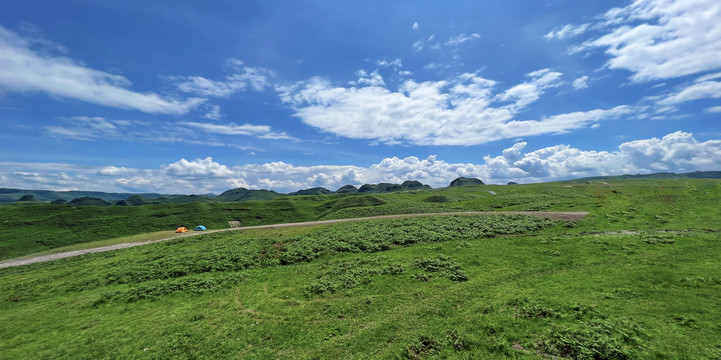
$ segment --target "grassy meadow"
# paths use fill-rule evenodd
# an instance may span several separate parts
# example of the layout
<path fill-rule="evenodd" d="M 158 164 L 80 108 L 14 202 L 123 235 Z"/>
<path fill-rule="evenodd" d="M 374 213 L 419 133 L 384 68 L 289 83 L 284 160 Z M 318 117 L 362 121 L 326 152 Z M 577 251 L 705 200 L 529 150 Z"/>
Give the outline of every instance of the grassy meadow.
<path fill-rule="evenodd" d="M 94 208 L 33 205 L 0 207 L 2 256 L 7 258 L 74 244 L 88 245 L 99 240 L 202 223 L 210 228 L 225 228 L 227 220 L 242 220 L 245 225 L 419 212 L 512 210 L 587 211 L 591 214 L 577 224 L 522 216 L 448 216 L 376 220 L 328 225 L 224 232 L 171 240 L 145 246 L 0 270 L 0 358 L 259 359 L 367 359 L 506 358 L 529 359 L 563 358 L 584 359 L 721 359 L 721 181 L 708 179 L 576 181 L 512 186 L 474 186 L 403 193 L 364 195 L 320 195 L 283 197 L 265 202 L 158 205 Z"/>
<path fill-rule="evenodd" d="M 152 232 L 170 231 L 182 226 L 191 229 L 200 224 L 210 229 L 229 228 L 228 221 L 239 220 L 246 226 L 396 214 L 456 211 L 531 210 L 583 210 L 593 202 L 591 195 L 581 188 L 565 188 L 559 185 L 492 186 L 488 185 L 381 194 L 345 194 L 286 196 L 267 201 L 227 202 L 205 202 L 178 204 L 156 204 L 137 206 L 76 206 L 65 204 L 19 203 L 0 205 L 0 260 L 18 257 L 77 244 L 93 242 Z M 498 195 L 490 195 L 487 191 L 493 191 Z"/>

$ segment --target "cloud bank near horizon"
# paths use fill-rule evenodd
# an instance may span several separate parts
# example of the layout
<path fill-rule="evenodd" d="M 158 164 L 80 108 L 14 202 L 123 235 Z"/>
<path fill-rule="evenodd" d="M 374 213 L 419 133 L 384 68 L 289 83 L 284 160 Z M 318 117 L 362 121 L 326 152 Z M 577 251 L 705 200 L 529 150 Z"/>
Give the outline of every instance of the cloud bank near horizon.
<path fill-rule="evenodd" d="M 369 166 L 333 165 L 297 166 L 280 161 L 267 163 L 230 166 L 214 161 L 211 157 L 191 160 L 184 159 L 152 169 L 141 169 L 112 166 L 96 167 L 51 163 L 0 162 L 0 180 L 6 187 L 63 190 L 89 190 L 123 192 L 195 193 L 218 193 L 233 188 L 269 189 L 284 192 L 319 186 L 334 190 L 346 184 L 357 185 L 384 182 L 399 183 L 406 180 L 417 180 L 435 187 L 444 187 L 458 176 L 477 177 L 488 183 L 504 184 L 509 181 L 524 183 L 542 182 L 590 176 L 646 173 L 667 171 L 688 172 L 721 169 L 721 139 L 700 142 L 690 133 L 679 131 L 662 137 L 629 141 L 621 144 L 616 151 L 586 151 L 566 145 L 557 145 L 526 152 L 527 142 L 519 142 L 494 156 L 486 155 L 477 163 L 449 163 L 434 155 L 424 159 L 411 156 L 403 158 L 391 157 Z M 95 184 L 90 189 L 87 184 Z"/>

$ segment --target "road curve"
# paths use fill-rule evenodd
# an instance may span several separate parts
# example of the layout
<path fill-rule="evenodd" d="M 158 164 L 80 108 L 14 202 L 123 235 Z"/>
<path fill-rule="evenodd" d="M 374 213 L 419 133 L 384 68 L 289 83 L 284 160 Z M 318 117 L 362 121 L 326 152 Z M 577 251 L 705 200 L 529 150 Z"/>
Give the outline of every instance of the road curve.
<path fill-rule="evenodd" d="M 451 212 L 435 213 L 403 214 L 356 218 L 290 223 L 275 224 L 223 229 L 198 232 L 191 232 L 182 235 L 164 239 L 139 242 L 124 243 L 94 248 L 64 252 L 19 259 L 13 259 L 0 262 L 0 268 L 19 266 L 77 256 L 85 254 L 109 251 L 145 245 L 183 237 L 196 236 L 211 233 L 230 231 L 236 231 L 250 229 L 261 229 L 330 224 L 368 220 L 398 218 L 406 218 L 428 216 L 469 215 L 521 215 L 541 217 L 557 220 L 572 221 L 578 221 L 583 219 L 589 212 L 547 212 L 525 211 L 499 211 L 497 212 Z"/>

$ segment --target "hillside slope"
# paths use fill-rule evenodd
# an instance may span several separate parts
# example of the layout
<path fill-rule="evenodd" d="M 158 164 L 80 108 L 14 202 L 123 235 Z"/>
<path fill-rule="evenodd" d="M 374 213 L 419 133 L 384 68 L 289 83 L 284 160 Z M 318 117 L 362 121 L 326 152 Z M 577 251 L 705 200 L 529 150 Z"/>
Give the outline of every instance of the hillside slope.
<path fill-rule="evenodd" d="M 0 354 L 9 358 L 134 358 L 183 359 L 202 358 L 306 358 L 333 359 L 402 358 L 491 358 L 546 359 L 551 357 L 581 359 L 714 358 L 721 354 L 721 310 L 717 296 L 721 290 L 720 243 L 721 215 L 717 210 L 721 194 L 721 180 L 631 180 L 575 185 L 569 183 L 457 188 L 432 192 L 471 206 L 507 207 L 586 208 L 592 213 L 577 224 L 514 216 L 422 218 L 374 221 L 288 229 L 250 230 L 203 235 L 112 252 L 0 270 Z M 414 198 L 424 199 L 430 195 L 402 193 L 372 195 L 385 203 L 367 207 L 370 212 L 411 203 Z M 302 196 L 257 203 L 301 206 L 312 201 Z M 335 203 L 355 196 L 331 198 Z"/>

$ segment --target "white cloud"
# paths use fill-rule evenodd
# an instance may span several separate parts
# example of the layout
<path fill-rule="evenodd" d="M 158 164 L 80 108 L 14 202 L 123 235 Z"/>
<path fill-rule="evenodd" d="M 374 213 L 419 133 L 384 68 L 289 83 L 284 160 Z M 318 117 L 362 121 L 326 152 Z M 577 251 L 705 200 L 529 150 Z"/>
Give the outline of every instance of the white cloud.
<path fill-rule="evenodd" d="M 204 123 L 192 122 L 182 122 L 178 125 L 193 127 L 209 133 L 228 135 L 237 135 L 252 136 L 265 139 L 292 139 L 294 138 L 283 132 L 273 132 L 271 127 L 266 125 L 255 125 L 249 124 L 237 125 L 233 123 L 225 124 Z"/>
<path fill-rule="evenodd" d="M 705 109 L 706 112 L 713 113 L 721 113 L 721 106 L 713 106 L 715 107 L 710 107 Z"/>
<path fill-rule="evenodd" d="M 220 112 L 220 107 L 216 105 L 208 105 L 208 110 L 204 117 L 209 119 L 212 120 L 219 120 L 223 117 L 222 116 Z"/>
<path fill-rule="evenodd" d="M 395 59 L 391 61 L 385 60 L 380 60 L 376 62 L 378 66 L 387 67 L 391 66 L 396 68 L 401 67 L 402 67 L 402 60 L 398 58 Z"/>
<path fill-rule="evenodd" d="M 153 169 L 133 169 L 110 166 L 97 168 L 68 164 L 44 163 L 0 162 L 0 177 L 6 187 L 54 189 L 73 189 L 111 191 L 132 191 L 174 193 L 218 193 L 234 187 L 265 188 L 285 192 L 317 186 L 335 189 L 346 184 L 360 185 L 364 183 L 399 182 L 406 180 L 417 180 L 435 187 L 442 187 L 458 176 L 479 177 L 486 183 L 527 182 L 540 182 L 588 176 L 644 173 L 664 171 L 687 172 L 702 170 L 716 170 L 721 168 L 721 140 L 697 141 L 692 134 L 678 131 L 659 138 L 635 140 L 621 144 L 616 151 L 583 150 L 566 145 L 557 145 L 529 151 L 527 142 L 518 142 L 498 155 L 479 156 L 478 161 L 470 163 L 450 163 L 433 156 L 423 159 L 411 156 L 405 158 L 389 157 L 369 166 L 335 165 L 296 166 L 282 162 L 228 166 L 217 162 L 210 158 L 180 161 Z"/>
<path fill-rule="evenodd" d="M 602 36 L 590 39 L 571 48 L 571 53 L 586 52 L 596 48 L 604 49 L 606 54 L 610 56 L 607 66 L 612 69 L 624 69 L 632 72 L 631 80 L 637 82 L 674 78 L 682 76 L 696 74 L 721 68 L 721 20 L 721 2 L 714 0 L 637 0 L 623 8 L 615 8 L 608 11 L 599 23 L 592 26 L 605 32 Z"/>
<path fill-rule="evenodd" d="M 512 87 L 496 97 L 499 101 L 504 102 L 514 101 L 513 103 L 505 106 L 516 112 L 526 107 L 540 98 L 545 89 L 556 87 L 562 84 L 560 79 L 562 74 L 558 72 L 554 72 L 549 69 L 543 69 L 527 74 L 532 80 L 529 82 L 522 83 Z"/>
<path fill-rule="evenodd" d="M 575 79 L 572 83 L 573 88 L 577 90 L 579 90 L 584 89 L 589 87 L 588 83 L 589 77 L 585 75 Z"/>
<path fill-rule="evenodd" d="M 703 81 L 705 82 L 695 83 L 686 87 L 681 90 L 666 97 L 659 101 L 657 104 L 663 106 L 675 105 L 681 103 L 694 100 L 713 98 L 717 99 L 721 97 L 721 82 L 715 81 Z"/>
<path fill-rule="evenodd" d="M 417 52 L 423 49 L 423 45 L 422 41 L 416 41 L 411 47 L 413 50 Z"/>
<path fill-rule="evenodd" d="M 545 39 L 550 40 L 554 39 L 565 40 L 565 39 L 577 36 L 585 32 L 589 28 L 590 24 L 587 23 L 579 25 L 569 24 L 565 25 L 559 29 L 551 31 L 544 36 Z"/>
<path fill-rule="evenodd" d="M 457 46 L 463 43 L 471 40 L 478 39 L 480 38 L 480 34 L 475 33 L 469 34 L 462 33 L 454 37 L 450 38 L 444 45 L 449 46 Z"/>
<path fill-rule="evenodd" d="M 0 26 L 0 86 L 0 90 L 27 93 L 40 92 L 55 96 L 79 100 L 99 105 L 136 110 L 148 113 L 175 114 L 185 114 L 206 100 L 199 98 L 176 99 L 162 96 L 152 92 L 140 92 L 129 90 L 131 82 L 125 77 L 93 69 L 79 62 L 64 56 L 54 55 L 50 52 L 37 48 L 35 39 L 25 37 Z"/>
<path fill-rule="evenodd" d="M 263 139 L 277 139 L 298 140 L 282 132 L 275 132 L 267 125 L 236 125 L 232 123 L 226 125 L 214 123 L 182 122 L 172 123 L 162 129 L 156 129 L 152 127 L 152 123 L 134 120 L 112 120 L 101 117 L 77 116 L 66 118 L 61 118 L 62 124 L 43 127 L 44 135 L 58 139 L 88 141 L 106 141 L 144 143 L 178 143 L 217 147 L 230 147 L 246 151 L 263 151 L 262 149 L 252 146 L 243 146 L 233 143 L 227 143 L 213 139 L 209 134 L 242 135 L 252 136 Z M 196 131 L 187 131 L 186 126 L 202 129 L 206 133 L 201 135 Z"/>
<path fill-rule="evenodd" d="M 495 89 L 497 82 L 468 73 L 443 81 L 416 82 L 412 80 L 405 80 L 395 92 L 378 83 L 363 87 L 335 87 L 327 80 L 316 78 L 277 88 L 281 101 L 294 107 L 296 116 L 307 124 L 328 132 L 345 137 L 372 140 L 390 144 L 406 143 L 424 145 L 474 145 L 502 139 L 552 133 L 560 133 L 587 126 L 606 119 L 615 119 L 632 112 L 632 107 L 620 106 L 610 109 L 598 109 L 551 116 L 536 120 L 526 120 L 516 119 L 517 115 L 535 101 L 549 89 L 561 85 L 561 74 L 547 69 L 543 69 L 527 74 L 530 80 L 500 92 Z"/>
<path fill-rule="evenodd" d="M 111 176 L 118 176 L 127 174 L 132 171 L 131 170 L 125 167 L 105 166 L 107 167 L 100 168 L 97 173 L 100 175 Z"/>
<path fill-rule="evenodd" d="M 418 22 L 414 22 L 412 26 L 413 31 L 414 30 L 418 30 L 419 29 L 419 25 Z"/>
<path fill-rule="evenodd" d="M 49 126 L 45 127 L 45 131 L 48 136 L 58 138 L 79 140 L 88 141 L 93 141 L 101 139 L 109 139 L 121 137 L 122 135 L 120 128 L 130 125 L 128 122 L 119 122 L 108 120 L 102 117 L 76 116 L 78 117 L 64 118 L 61 119 L 68 125 L 62 126 Z"/>
<path fill-rule="evenodd" d="M 704 82 L 721 78 L 721 72 L 716 72 L 718 73 L 713 73 L 702 76 L 696 79 L 695 82 Z"/>
<path fill-rule="evenodd" d="M 171 175 L 186 177 L 231 177 L 235 174 L 226 166 L 213 161 L 211 157 L 207 157 L 206 159 L 198 159 L 190 161 L 183 159 L 177 162 L 171 164 L 166 167 L 167 173 Z"/>
<path fill-rule="evenodd" d="M 351 81 L 350 83 L 351 85 L 370 86 L 385 86 L 385 83 L 382 77 L 377 70 L 369 74 L 369 73 L 364 70 L 360 70 L 355 73 L 359 77 L 357 81 Z"/>
<path fill-rule="evenodd" d="M 237 92 L 250 90 L 261 91 L 270 86 L 270 82 L 269 78 L 273 73 L 267 69 L 259 67 L 248 67 L 241 61 L 236 59 L 232 59 L 228 61 L 234 73 L 225 77 L 223 80 L 212 80 L 199 76 L 177 77 L 169 78 L 174 81 L 177 88 L 182 91 L 203 96 L 226 97 Z"/>
<path fill-rule="evenodd" d="M 137 176 L 130 179 L 121 178 L 114 181 L 128 189 L 136 188 L 142 188 L 152 184 L 152 180 Z"/>

